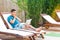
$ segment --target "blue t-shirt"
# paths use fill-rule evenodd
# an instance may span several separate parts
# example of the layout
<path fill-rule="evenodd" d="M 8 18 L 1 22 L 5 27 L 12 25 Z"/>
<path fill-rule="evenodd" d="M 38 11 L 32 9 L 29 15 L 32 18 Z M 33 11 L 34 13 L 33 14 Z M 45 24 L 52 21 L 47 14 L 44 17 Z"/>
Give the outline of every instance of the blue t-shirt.
<path fill-rule="evenodd" d="M 7 18 L 7 19 L 9 23 L 10 23 L 13 28 L 17 27 L 16 26 L 16 25 L 20 24 L 19 20 L 16 18 L 14 23 L 12 24 L 9 22 L 15 18 L 11 15 Z"/>

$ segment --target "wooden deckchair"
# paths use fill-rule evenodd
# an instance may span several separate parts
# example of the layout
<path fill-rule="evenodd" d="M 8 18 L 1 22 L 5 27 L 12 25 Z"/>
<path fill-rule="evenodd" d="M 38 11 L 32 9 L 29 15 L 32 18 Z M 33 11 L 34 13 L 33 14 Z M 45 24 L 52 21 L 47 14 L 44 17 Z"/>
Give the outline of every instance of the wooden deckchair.
<path fill-rule="evenodd" d="M 55 21 L 52 17 L 46 14 L 41 14 L 41 16 L 48 22 L 43 25 L 48 28 L 51 27 L 60 27 L 60 22 Z"/>
<path fill-rule="evenodd" d="M 60 19 L 60 11 L 57 11 L 56 13 L 59 19 Z"/>
<path fill-rule="evenodd" d="M 23 39 L 28 37 L 29 39 L 30 40 L 35 40 L 34 35 L 33 33 L 21 31 L 15 30 L 7 29 L 0 15 L 0 34 L 4 34 L 11 35 L 15 36 L 21 40 L 25 40 Z"/>
<path fill-rule="evenodd" d="M 10 12 L 5 12 L 3 13 L 4 12 L 0 13 L 3 15 L 1 15 L 4 21 L 7 26 L 8 29 L 13 29 L 9 23 L 8 24 L 7 17 L 12 14 L 8 13 Z M 28 30 L 22 29 L 24 30 L 21 29 L 20 31 L 30 32 L 36 34 L 41 34 L 42 32 L 46 32 L 44 31 L 38 32 L 30 30 Z M 44 38 L 42 35 L 40 36 L 43 38 Z M 30 21 L 28 24 L 31 23 Z"/>

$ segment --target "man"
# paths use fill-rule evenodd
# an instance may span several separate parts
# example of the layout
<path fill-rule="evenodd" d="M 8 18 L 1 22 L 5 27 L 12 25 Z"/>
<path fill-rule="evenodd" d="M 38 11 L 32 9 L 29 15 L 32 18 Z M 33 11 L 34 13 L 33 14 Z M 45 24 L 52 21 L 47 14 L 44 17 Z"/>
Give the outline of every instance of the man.
<path fill-rule="evenodd" d="M 26 24 L 22 24 L 21 22 L 23 21 L 17 17 L 16 14 L 16 10 L 14 9 L 11 10 L 11 14 L 7 19 L 7 20 L 11 25 L 13 28 L 14 29 L 18 30 L 21 29 L 29 29 L 30 28 L 38 32 L 40 32 L 41 28 L 42 27 L 36 28 L 35 29 L 32 25 Z"/>

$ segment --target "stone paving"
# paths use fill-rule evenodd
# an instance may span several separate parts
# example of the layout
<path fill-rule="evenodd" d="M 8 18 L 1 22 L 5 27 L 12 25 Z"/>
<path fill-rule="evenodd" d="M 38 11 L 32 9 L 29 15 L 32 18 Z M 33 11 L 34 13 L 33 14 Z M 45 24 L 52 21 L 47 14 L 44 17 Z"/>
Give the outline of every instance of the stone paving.
<path fill-rule="evenodd" d="M 60 40 L 60 37 L 52 36 L 46 36 L 45 34 L 45 39 L 44 40 Z M 36 40 L 42 40 L 41 38 L 37 38 Z M 60 32 L 54 32 L 56 33 L 60 33 Z M 49 33 L 48 31 L 47 33 Z"/>
<path fill-rule="evenodd" d="M 60 37 L 57 37 L 45 36 L 45 39 L 43 40 L 60 40 Z"/>
<path fill-rule="evenodd" d="M 60 37 L 55 37 L 45 36 L 45 39 L 44 40 L 60 40 Z M 41 38 L 37 38 L 39 39 L 35 39 L 38 40 L 42 40 Z"/>

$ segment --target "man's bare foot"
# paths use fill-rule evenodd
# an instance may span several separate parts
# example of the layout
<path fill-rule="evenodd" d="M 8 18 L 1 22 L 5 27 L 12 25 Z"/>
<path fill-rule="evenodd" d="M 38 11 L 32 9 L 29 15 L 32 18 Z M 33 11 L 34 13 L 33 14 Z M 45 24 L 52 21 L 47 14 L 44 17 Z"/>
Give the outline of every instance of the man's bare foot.
<path fill-rule="evenodd" d="M 42 29 L 42 27 L 40 27 L 35 29 L 37 30 L 35 31 L 40 32 Z"/>

